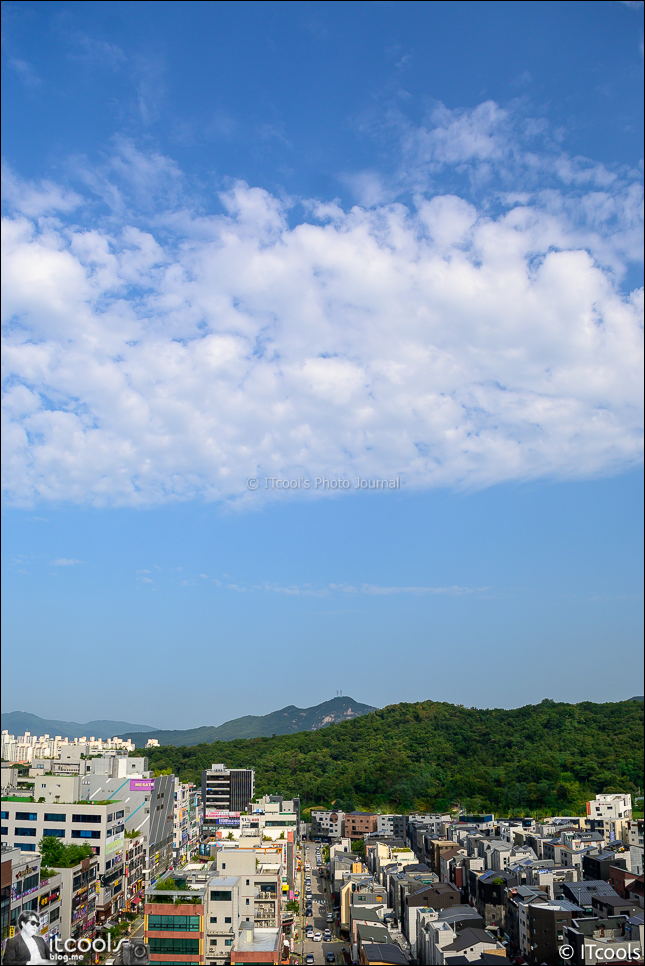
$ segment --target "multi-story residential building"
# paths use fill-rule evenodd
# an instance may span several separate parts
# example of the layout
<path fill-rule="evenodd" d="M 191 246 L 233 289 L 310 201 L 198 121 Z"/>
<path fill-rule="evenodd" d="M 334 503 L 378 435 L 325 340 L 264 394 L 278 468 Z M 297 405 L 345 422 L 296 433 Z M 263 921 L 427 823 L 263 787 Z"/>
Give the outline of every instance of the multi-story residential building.
<path fill-rule="evenodd" d="M 630 927 L 630 920 L 624 916 L 617 916 L 606 919 L 592 918 L 574 918 L 566 927 L 564 942 L 572 948 L 573 954 L 569 961 L 575 965 L 616 961 L 634 961 L 635 948 L 640 945 L 640 936 L 634 934 Z"/>
<path fill-rule="evenodd" d="M 338 839 L 342 837 L 344 833 L 344 827 L 345 813 L 341 811 L 337 811 L 317 809 L 311 809 L 311 829 L 310 834 L 312 838 Z"/>
<path fill-rule="evenodd" d="M 476 910 L 469 906 L 463 905 L 440 911 L 421 907 L 417 911 L 417 938 L 415 955 L 418 966 L 433 966 L 437 963 L 443 963 L 444 959 L 440 954 L 440 950 L 451 942 L 454 937 L 464 929 L 484 929 L 484 924 Z"/>
<path fill-rule="evenodd" d="M 461 893 L 451 883 L 430 883 L 426 884 L 418 883 L 418 888 L 408 891 L 402 904 L 402 914 L 401 919 L 402 931 L 410 943 L 416 938 L 413 933 L 416 928 L 417 910 L 422 907 L 440 910 L 452 908 L 461 904 Z"/>
<path fill-rule="evenodd" d="M 2 760 L 10 762 L 29 762 L 38 758 L 54 759 L 59 758 L 62 752 L 72 750 L 78 755 L 100 755 L 107 750 L 116 750 L 126 754 L 136 749 L 132 741 L 116 737 L 109 739 L 103 739 L 92 737 L 85 737 L 70 739 L 60 736 L 51 737 L 47 734 L 42 736 L 35 736 L 29 732 L 17 737 L 4 730 L 2 734 Z"/>
<path fill-rule="evenodd" d="M 377 833 L 388 834 L 405 843 L 407 832 L 407 826 L 408 816 L 400 814 L 377 814 Z"/>
<path fill-rule="evenodd" d="M 240 814 L 247 811 L 254 796 L 254 771 L 250 769 L 227 769 L 224 764 L 214 764 L 210 769 L 202 770 L 202 791 L 203 825 L 204 833 L 214 835 L 223 827 L 239 827 Z"/>
<path fill-rule="evenodd" d="M 375 813 L 355 811 L 350 813 L 345 813 L 344 826 L 344 836 L 353 840 L 362 839 L 367 835 L 377 831 L 378 817 Z"/>
<path fill-rule="evenodd" d="M 504 930 L 509 939 L 511 955 L 517 955 L 521 949 L 520 926 L 521 912 L 525 923 L 526 920 L 526 907 L 535 901 L 544 902 L 550 897 L 538 888 L 522 885 L 516 885 L 504 889 L 503 902 L 503 916 Z"/>
<path fill-rule="evenodd" d="M 469 883 L 470 896 L 475 900 L 476 908 L 483 919 L 486 927 L 503 925 L 504 903 L 504 892 L 508 887 L 519 885 L 517 875 L 509 871 L 497 871 L 491 870 L 481 873 L 470 871 L 475 880 Z"/>
<path fill-rule="evenodd" d="M 458 929 L 452 927 L 448 922 L 439 921 L 428 925 L 428 932 L 429 942 L 425 948 L 431 958 L 418 961 L 432 965 L 448 963 L 454 960 L 458 962 L 466 960 L 482 961 L 485 954 L 493 954 L 497 960 L 505 954 L 505 948 L 502 943 L 495 939 L 483 929 L 465 925 Z"/>
<path fill-rule="evenodd" d="M 582 916 L 582 910 L 567 900 L 558 900 L 543 902 L 531 902 L 528 908 L 527 937 L 527 949 L 522 951 L 522 955 L 532 963 L 556 963 L 560 961 L 559 949 L 566 943 L 567 930 L 572 925 L 573 919 Z"/>
<path fill-rule="evenodd" d="M 612 851 L 600 852 L 599 851 L 584 854 L 582 864 L 584 879 L 609 881 L 611 873 L 611 866 L 627 869 L 627 857 L 628 853 L 618 856 Z"/>
<path fill-rule="evenodd" d="M 17 848 L 2 847 L 2 952 L 4 952 L 6 941 L 17 929 L 18 918 L 22 912 L 32 912 L 36 914 L 40 922 L 39 932 L 41 937 L 49 943 L 61 934 L 61 895 L 62 879 L 57 870 L 43 870 L 41 854 L 26 853 Z"/>
<path fill-rule="evenodd" d="M 61 928 L 60 940 L 72 939 L 76 940 L 93 938 L 96 930 L 96 908 L 99 890 L 99 858 L 94 856 L 84 859 L 73 867 L 57 869 L 62 879 Z"/>
<path fill-rule="evenodd" d="M 638 846 L 643 849 L 644 843 L 644 832 L 645 822 L 642 818 L 637 820 L 632 820 L 629 822 L 628 839 L 628 844 L 631 846 Z"/>
<path fill-rule="evenodd" d="M 607 794 L 597 794 L 595 799 L 586 803 L 587 819 L 632 819 L 632 800 L 630 794 Z"/>

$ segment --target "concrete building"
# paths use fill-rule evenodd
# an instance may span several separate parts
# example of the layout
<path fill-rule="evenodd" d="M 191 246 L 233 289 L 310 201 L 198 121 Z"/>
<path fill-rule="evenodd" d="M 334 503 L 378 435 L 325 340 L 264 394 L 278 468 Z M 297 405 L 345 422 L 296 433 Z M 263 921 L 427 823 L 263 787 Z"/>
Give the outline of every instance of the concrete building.
<path fill-rule="evenodd" d="M 474 928 L 483 929 L 484 925 L 476 910 L 465 904 L 448 909 L 439 911 L 427 908 L 419 908 L 417 912 L 416 947 L 413 953 L 419 966 L 433 966 L 438 962 L 443 962 L 438 953 L 438 949 L 450 942 L 450 935 L 455 935 L 465 928 Z"/>
<path fill-rule="evenodd" d="M 345 815 L 344 826 L 344 836 L 353 840 L 362 839 L 367 835 L 377 831 L 378 816 L 374 813 L 355 811 Z"/>
<path fill-rule="evenodd" d="M 60 839 L 66 844 L 89 845 L 97 858 L 101 887 L 97 901 L 97 918 L 100 923 L 116 914 L 123 905 L 123 855 L 126 808 L 122 801 L 113 801 L 103 804 L 83 804 L 59 802 L 52 805 L 45 802 L 14 801 L 3 799 L 2 806 L 6 824 L 3 828 L 3 841 L 26 853 L 37 853 L 37 845 L 42 838 L 50 836 Z"/>
<path fill-rule="evenodd" d="M 127 754 L 136 748 L 132 741 L 116 737 L 109 739 L 98 739 L 92 736 L 70 739 L 60 736 L 52 737 L 48 735 L 36 736 L 29 732 L 17 737 L 3 729 L 2 734 L 2 760 L 8 762 L 19 762 L 28 763 L 38 758 L 51 759 L 58 759 L 65 753 L 71 753 L 80 758 L 81 754 L 88 756 L 93 755 L 101 755 L 104 751 L 112 750 Z"/>
<path fill-rule="evenodd" d="M 319 838 L 330 839 L 336 839 L 341 838 L 344 834 L 344 827 L 345 813 L 338 810 L 311 809 L 311 824 L 310 837 L 313 839 Z"/>
<path fill-rule="evenodd" d="M 173 862 L 175 867 L 185 862 L 190 858 L 191 850 L 190 798 L 193 787 L 192 783 L 183 783 L 177 780 L 174 784 L 173 817 Z"/>
<path fill-rule="evenodd" d="M 99 861 L 97 857 L 90 857 L 70 868 L 64 868 L 57 870 L 62 879 L 61 924 L 60 937 L 62 941 L 69 939 L 77 940 L 94 938 L 96 930 L 96 908 L 99 891 Z"/>
<path fill-rule="evenodd" d="M 57 871 L 50 875 L 41 875 L 42 859 L 39 853 L 26 853 L 18 848 L 2 847 L 1 867 L 2 881 L 2 953 L 4 954 L 6 940 L 15 933 L 19 916 L 24 911 L 34 912 L 40 923 L 39 934 L 48 944 L 61 934 L 61 912 L 62 878 Z"/>
<path fill-rule="evenodd" d="M 288 960 L 289 947 L 284 945 L 279 928 L 259 928 L 245 922 L 240 928 L 238 940 L 231 952 L 231 966 L 277 966 L 280 962 Z"/>
<path fill-rule="evenodd" d="M 124 839 L 125 858 L 124 865 L 124 907 L 126 911 L 136 911 L 140 904 L 144 901 L 146 858 L 145 836 L 141 833 L 135 832 L 126 832 Z"/>
<path fill-rule="evenodd" d="M 569 962 L 576 964 L 591 964 L 615 961 L 640 961 L 634 958 L 635 947 L 640 945 L 639 939 L 631 931 L 628 918 L 623 915 L 606 919 L 590 918 L 592 919 L 575 918 L 565 928 L 565 942 L 573 948 L 573 955 Z"/>
<path fill-rule="evenodd" d="M 204 899 L 207 886 L 207 877 L 203 874 L 198 881 L 176 883 L 177 888 L 172 890 L 161 890 L 154 886 L 146 890 L 145 903 L 145 924 L 144 939 L 150 950 L 151 961 L 157 964 L 178 962 L 198 965 L 205 963 L 204 922 Z"/>
<path fill-rule="evenodd" d="M 377 832 L 385 834 L 389 834 L 405 843 L 407 834 L 407 826 L 408 816 L 400 814 L 377 814 Z"/>
<path fill-rule="evenodd" d="M 125 811 L 125 832 L 137 832 L 143 836 L 145 852 L 145 865 L 144 876 L 146 885 L 152 884 L 158 878 L 164 875 L 173 863 L 173 841 L 174 791 L 175 777 L 166 775 L 153 778 L 150 772 L 142 771 L 135 775 L 128 771 L 127 776 L 113 777 L 107 774 L 94 774 L 86 776 L 81 783 L 81 798 L 90 800 L 122 801 Z M 138 760 L 146 763 L 147 758 Z"/>
<path fill-rule="evenodd" d="M 630 794 L 597 794 L 595 799 L 586 803 L 587 819 L 632 819 L 632 800 Z"/>
<path fill-rule="evenodd" d="M 531 902 L 528 911 L 527 936 L 527 949 L 522 951 L 522 955 L 533 963 L 557 963 L 560 959 L 558 950 L 566 941 L 567 929 L 572 925 L 573 919 L 582 916 L 582 910 L 567 900 L 539 902 Z"/>
<path fill-rule="evenodd" d="M 281 900 L 280 867 L 273 863 L 263 863 L 259 860 L 265 857 L 263 850 L 222 849 L 215 853 L 215 874 L 205 872 L 202 866 L 188 865 L 171 879 L 172 889 L 164 889 L 161 882 L 146 891 L 146 939 L 150 945 L 153 962 L 191 962 L 218 966 L 225 963 L 274 963 L 273 954 L 281 955 L 279 940 L 281 929 Z M 257 958 L 258 953 L 271 953 L 270 959 Z"/>
<path fill-rule="evenodd" d="M 232 824 L 242 813 L 247 811 L 254 796 L 254 771 L 250 769 L 227 769 L 224 764 L 214 764 L 211 768 L 202 771 L 202 798 L 204 830 L 215 832 L 219 826 L 228 822 Z"/>

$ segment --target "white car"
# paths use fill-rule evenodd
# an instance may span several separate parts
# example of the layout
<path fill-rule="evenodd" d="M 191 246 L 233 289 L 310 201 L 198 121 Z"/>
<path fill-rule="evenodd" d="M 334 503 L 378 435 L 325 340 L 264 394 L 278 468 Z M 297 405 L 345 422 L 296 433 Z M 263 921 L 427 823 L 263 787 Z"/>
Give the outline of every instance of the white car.
<path fill-rule="evenodd" d="M 320 932 L 316 932 L 315 934 L 314 932 L 313 940 L 316 942 L 322 942 L 322 935 Z"/>

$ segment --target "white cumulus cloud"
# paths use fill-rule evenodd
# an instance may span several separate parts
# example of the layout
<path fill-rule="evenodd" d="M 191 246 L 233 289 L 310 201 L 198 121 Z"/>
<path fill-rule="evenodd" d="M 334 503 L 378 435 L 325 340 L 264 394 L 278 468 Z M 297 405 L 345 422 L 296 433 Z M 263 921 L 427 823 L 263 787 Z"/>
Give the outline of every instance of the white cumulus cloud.
<path fill-rule="evenodd" d="M 41 500 L 137 505 L 197 497 L 209 499 L 263 498 L 246 489 L 247 477 L 401 477 L 404 487 L 473 486 L 545 476 L 575 477 L 620 469 L 642 459 L 642 289 L 625 296 L 618 285 L 628 263 L 638 255 L 642 230 L 642 192 L 637 179 L 557 154 L 530 162 L 548 172 L 550 184 L 509 182 L 508 112 L 489 103 L 469 113 L 436 109 L 433 128 L 416 131 L 414 149 L 424 165 L 504 166 L 506 192 L 488 198 L 418 187 L 408 203 L 370 199 L 371 208 L 309 203 L 307 220 L 290 227 L 288 202 L 240 182 L 221 196 L 224 213 L 207 217 L 178 200 L 173 186 L 168 209 L 151 217 L 149 205 L 135 211 L 115 187 L 113 215 L 102 222 L 72 223 L 69 213 L 81 198 L 51 183 L 35 187 L 9 175 L 11 210 L 3 222 L 4 402 L 3 410 L 4 492 L 19 505 Z M 129 148 L 109 170 L 137 162 L 136 192 L 146 191 L 140 172 L 172 171 L 173 185 L 181 181 L 174 165 L 153 154 L 146 164 Z M 57 207 L 66 220 L 42 216 Z M 404 588 L 405 592 L 437 592 L 427 588 Z"/>

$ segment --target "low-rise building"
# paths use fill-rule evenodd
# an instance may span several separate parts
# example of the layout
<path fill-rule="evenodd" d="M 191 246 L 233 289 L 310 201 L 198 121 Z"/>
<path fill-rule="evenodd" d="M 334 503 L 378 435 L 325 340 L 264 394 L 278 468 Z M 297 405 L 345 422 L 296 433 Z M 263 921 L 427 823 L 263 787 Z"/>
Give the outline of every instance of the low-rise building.
<path fill-rule="evenodd" d="M 310 834 L 311 838 L 331 839 L 338 839 L 344 835 L 344 828 L 345 812 L 338 810 L 311 809 L 311 827 Z"/>
<path fill-rule="evenodd" d="M 560 961 L 559 950 L 566 942 L 567 929 L 571 926 L 573 919 L 582 916 L 582 910 L 567 900 L 559 900 L 543 902 L 536 901 L 530 903 L 528 907 L 527 936 L 528 949 L 522 951 L 522 955 L 529 958 L 531 963 L 556 963 Z"/>
<path fill-rule="evenodd" d="M 377 831 L 378 817 L 376 813 L 355 811 L 350 813 L 345 814 L 343 835 L 353 840 L 362 839 L 367 835 Z"/>
<path fill-rule="evenodd" d="M 565 931 L 565 943 L 573 948 L 573 955 L 568 962 L 575 964 L 593 964 L 614 961 L 634 961 L 635 948 L 638 942 L 633 935 L 627 918 L 622 915 L 606 919 L 590 918 L 574 918 Z"/>

